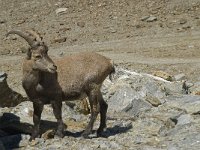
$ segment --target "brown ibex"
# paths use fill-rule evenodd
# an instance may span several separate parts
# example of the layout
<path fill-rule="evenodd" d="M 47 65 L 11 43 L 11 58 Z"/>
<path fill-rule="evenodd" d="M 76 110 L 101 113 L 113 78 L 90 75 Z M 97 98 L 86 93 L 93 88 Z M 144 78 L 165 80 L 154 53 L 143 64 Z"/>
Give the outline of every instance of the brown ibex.
<path fill-rule="evenodd" d="M 43 41 L 40 35 L 33 31 L 28 31 L 24 32 L 16 30 L 12 30 L 6 34 L 16 34 L 20 36 L 26 40 L 30 46 L 27 53 L 27 57 L 24 59 L 23 66 L 23 75 L 22 84 L 29 98 L 33 103 L 34 113 L 33 118 L 34 126 L 32 134 L 30 140 L 31 140 L 39 136 L 39 130 L 41 115 L 43 108 L 44 104 L 51 104 L 53 108 L 53 111 L 58 123 L 58 127 L 56 133 L 57 136 L 64 137 L 64 124 L 63 124 L 61 108 L 62 106 L 62 101 L 80 99 L 82 99 L 88 95 L 91 111 L 91 117 L 89 122 L 85 130 L 82 134 L 83 137 L 87 138 L 92 131 L 93 125 L 99 112 L 100 112 L 100 125 L 97 131 L 97 134 L 99 137 L 106 126 L 106 116 L 108 105 L 104 100 L 101 93 L 100 89 L 103 82 L 107 76 L 112 74 L 114 70 L 113 64 L 111 60 L 99 54 L 92 52 L 84 52 L 69 56 L 64 57 L 54 62 L 52 60 L 48 55 L 48 47 Z"/>

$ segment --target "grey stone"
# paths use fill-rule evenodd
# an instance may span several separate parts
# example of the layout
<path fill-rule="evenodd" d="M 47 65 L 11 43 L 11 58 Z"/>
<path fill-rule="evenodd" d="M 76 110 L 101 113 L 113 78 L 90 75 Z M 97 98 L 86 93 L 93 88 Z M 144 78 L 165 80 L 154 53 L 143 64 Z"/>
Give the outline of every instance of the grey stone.
<path fill-rule="evenodd" d="M 165 90 L 164 92 L 162 84 L 164 84 L 164 83 L 157 81 L 157 82 L 152 78 L 142 77 L 144 78 L 139 78 L 138 80 L 142 81 L 139 83 L 136 82 L 136 84 L 140 85 L 141 89 L 140 88 L 139 92 L 142 97 L 145 97 L 149 95 L 156 97 L 161 101 L 161 103 L 165 102 L 161 100 L 166 96 Z"/>
<path fill-rule="evenodd" d="M 200 20 L 197 20 L 196 23 L 197 26 L 200 26 Z"/>
<path fill-rule="evenodd" d="M 28 50 L 27 47 L 21 47 L 20 50 L 22 53 L 27 53 Z"/>
<path fill-rule="evenodd" d="M 7 133 L 8 131 L 8 135 L 13 134 L 19 134 L 23 133 L 26 134 L 30 134 L 32 131 L 32 125 L 29 123 L 27 123 L 21 122 L 20 117 L 16 116 L 15 114 L 9 113 L 3 113 L 5 114 L 1 117 L 0 122 L 0 129 L 6 133 Z M 9 132 L 10 131 L 9 130 L 14 132 L 12 133 L 13 132 Z"/>
<path fill-rule="evenodd" d="M 6 23 L 6 20 L 4 19 L 0 19 L 0 24 L 2 24 Z"/>
<path fill-rule="evenodd" d="M 77 25 L 78 26 L 82 28 L 85 27 L 85 22 L 78 22 Z"/>
<path fill-rule="evenodd" d="M 0 140 L 3 144 L 6 149 L 10 149 L 22 147 L 28 144 L 28 140 L 30 137 L 29 135 L 17 134 L 18 135 L 14 135 L 3 137 L 1 137 Z"/>
<path fill-rule="evenodd" d="M 7 55 L 11 53 L 12 52 L 8 49 L 4 49 L 3 51 L 0 51 L 0 55 Z"/>
<path fill-rule="evenodd" d="M 195 95 L 183 95 L 179 96 L 171 96 L 167 97 L 167 100 L 166 105 L 170 106 L 172 108 L 176 108 L 181 110 L 185 110 L 187 113 L 192 114 L 196 114 L 200 112 L 200 97 Z"/>
<path fill-rule="evenodd" d="M 144 150 L 166 150 L 161 148 L 156 148 L 152 146 L 145 146 L 141 149 Z"/>
<path fill-rule="evenodd" d="M 53 43 L 61 43 L 66 42 L 66 39 L 68 38 L 64 37 L 56 37 L 53 41 Z"/>
<path fill-rule="evenodd" d="M 147 19 L 145 20 L 148 22 L 152 22 L 157 21 L 157 17 L 153 16 L 151 16 Z"/>
<path fill-rule="evenodd" d="M 143 143 L 143 139 L 141 135 L 136 135 L 135 140 L 134 138 L 134 142 L 135 144 L 139 144 Z"/>
<path fill-rule="evenodd" d="M 67 8 L 59 8 L 55 10 L 56 12 L 56 14 L 61 14 L 67 11 Z"/>
<path fill-rule="evenodd" d="M 200 82 L 197 82 L 193 84 L 194 85 L 190 87 L 190 90 L 193 95 L 200 95 Z"/>
<path fill-rule="evenodd" d="M 147 95 L 145 98 L 145 100 L 151 104 L 152 106 L 157 107 L 162 104 L 158 98 L 150 95 Z"/>
<path fill-rule="evenodd" d="M 188 83 L 185 81 L 183 81 L 182 88 L 182 93 L 185 94 L 190 94 L 191 92 L 190 87 L 191 87 L 190 83 Z"/>
<path fill-rule="evenodd" d="M 173 80 L 173 76 L 168 73 L 161 70 L 157 70 L 159 71 L 155 71 L 153 74 L 153 75 L 164 79 L 164 80 L 171 81 Z"/>
<path fill-rule="evenodd" d="M 115 81 L 110 84 L 106 85 L 106 87 L 108 91 L 104 88 L 104 94 L 109 95 L 108 98 L 109 107 L 111 104 L 112 108 L 111 109 L 118 112 L 122 111 L 132 113 L 135 115 L 140 112 L 141 112 L 140 109 L 148 110 L 152 106 L 150 105 L 155 106 L 157 107 L 162 104 L 166 102 L 165 97 L 168 95 L 178 94 L 182 94 L 182 83 L 177 83 L 166 81 L 162 79 L 146 74 L 139 74 L 137 73 L 124 70 L 118 70 L 116 75 L 115 76 Z M 140 107 L 135 107 L 138 106 Z M 134 112 L 131 111 L 133 110 Z"/>
<path fill-rule="evenodd" d="M 141 18 L 141 21 L 143 21 L 147 20 L 150 16 L 145 16 Z"/>
<path fill-rule="evenodd" d="M 29 135 L 25 138 L 22 137 L 19 143 L 18 135 L 12 135 L 11 137 L 3 130 L 2 134 L 0 133 L 5 138 L 9 138 L 8 142 L 25 149 L 74 149 L 86 150 L 95 149 L 153 149 L 151 150 L 168 149 L 172 150 L 181 149 L 189 149 L 194 150 L 199 149 L 200 145 L 199 126 L 200 120 L 199 116 L 200 112 L 200 100 L 199 96 L 189 95 L 184 95 L 181 93 L 182 87 L 182 82 L 170 82 L 158 79 L 151 75 L 137 73 L 126 70 L 118 71 L 116 68 L 116 73 L 112 82 L 107 78 L 104 83 L 102 88 L 104 99 L 108 102 L 107 129 L 102 134 L 109 137 L 107 138 L 93 136 L 88 136 L 93 139 L 82 139 L 80 135 L 84 125 L 89 121 L 89 116 L 85 116 L 75 111 L 76 105 L 69 106 L 64 103 L 63 104 L 62 112 L 64 123 L 68 124 L 66 135 L 63 139 L 53 137 L 52 130 L 57 127 L 56 119 L 55 119 L 51 105 L 45 105 L 42 115 L 41 128 L 47 134 L 46 137 L 38 138 L 32 144 L 28 142 Z M 16 116 L 18 118 L 6 118 L 7 122 L 11 121 L 13 124 L 15 130 L 18 126 L 16 121 L 20 119 L 21 123 L 25 122 L 26 123 L 32 124 L 32 117 L 33 113 L 32 102 L 26 101 L 28 102 L 23 102 L 13 108 L 8 109 L 4 108 L 0 108 L 0 120 L 2 120 L 3 113 L 7 112 Z M 99 126 L 99 117 L 94 127 L 95 131 Z M 42 120 L 49 120 L 49 124 L 45 121 Z M 194 84 L 199 87 L 199 83 Z M 52 131 L 46 130 L 46 127 L 51 130 Z M 2 126 L 2 122 L 0 122 L 0 127 Z M 51 126 L 52 122 L 55 126 Z M 14 141 L 11 139 L 17 139 Z M 152 107 L 153 105 L 157 107 Z"/>
<path fill-rule="evenodd" d="M 45 139 L 45 140 L 54 138 L 54 133 L 55 135 L 54 130 L 50 129 L 51 130 L 48 130 L 44 133 L 43 133 L 41 137 Z"/>
<path fill-rule="evenodd" d="M 180 20 L 180 24 L 184 24 L 187 23 L 187 20 L 183 18 L 181 19 Z"/>
<path fill-rule="evenodd" d="M 183 83 L 181 82 L 168 82 L 170 83 L 167 82 L 165 83 L 163 83 L 163 90 L 165 91 L 166 95 L 182 95 L 183 93 L 183 88 L 182 90 Z"/>
<path fill-rule="evenodd" d="M 0 108 L 0 120 L 3 115 L 3 113 Z"/>
<path fill-rule="evenodd" d="M 132 122 L 130 121 L 124 121 L 120 120 L 122 121 L 116 121 L 113 125 L 113 127 L 117 127 L 126 128 L 131 128 L 132 126 Z"/>
<path fill-rule="evenodd" d="M 188 114 L 183 114 L 185 115 L 181 115 L 180 117 L 177 118 L 178 123 L 177 121 L 177 125 L 183 125 L 191 123 L 193 120 L 192 116 Z"/>
<path fill-rule="evenodd" d="M 118 112 L 123 111 L 121 112 L 126 112 L 134 116 L 138 115 L 141 112 L 139 111 L 143 111 L 147 109 L 150 109 L 152 106 L 148 103 L 139 98 L 139 97 L 138 93 L 129 87 L 128 86 L 124 86 L 117 91 L 115 93 L 108 101 L 108 105 L 113 107 L 109 108 L 114 112 Z"/>
<path fill-rule="evenodd" d="M 176 146 L 170 145 L 169 145 L 167 149 L 168 150 L 178 150 L 178 148 L 174 147 Z"/>
<path fill-rule="evenodd" d="M 176 81 L 180 81 L 185 79 L 186 77 L 184 73 L 180 73 L 182 74 L 175 75 L 174 78 Z"/>
<path fill-rule="evenodd" d="M 63 56 L 64 54 L 65 53 L 61 52 L 60 51 L 59 56 Z"/>
<path fill-rule="evenodd" d="M 187 149 L 191 149 L 195 150 L 196 149 L 197 150 L 200 146 L 200 134 L 198 133 L 193 133 L 186 135 L 186 137 L 182 140 L 181 140 L 179 144 L 180 144 L 181 147 Z"/>
<path fill-rule="evenodd" d="M 163 86 L 160 85 L 165 84 L 161 81 L 155 81 L 156 77 L 152 76 L 153 75 L 144 74 L 140 74 L 138 73 L 125 70 L 117 70 L 117 74 L 115 75 L 115 79 L 117 76 L 116 82 L 112 85 L 111 89 L 116 88 L 114 89 L 120 88 L 123 86 L 129 86 L 138 93 L 139 97 L 144 97 L 148 95 L 151 95 L 156 97 L 160 99 L 162 99 L 166 95 L 164 90 L 163 92 Z"/>
<path fill-rule="evenodd" d="M 111 141 L 110 144 L 112 149 L 122 149 L 122 146 L 115 142 L 116 141 Z"/>
<path fill-rule="evenodd" d="M 4 131 L 0 129 L 0 137 L 9 136 L 7 135 L 9 134 Z"/>
<path fill-rule="evenodd" d="M 116 33 L 118 31 L 116 29 L 112 28 L 110 29 L 110 33 Z"/>
<path fill-rule="evenodd" d="M 7 74 L 5 72 L 1 72 L 0 70 L 0 85 L 1 83 L 1 82 L 5 81 L 7 78 Z"/>
<path fill-rule="evenodd" d="M 6 80 L 7 78 L 7 74 L 4 72 L 0 72 L 0 107 L 12 107 L 17 105 L 21 102 L 28 100 L 25 98 L 20 94 L 12 90 L 8 85 Z"/>
<path fill-rule="evenodd" d="M 149 110 L 152 106 L 148 103 L 147 103 L 141 99 L 133 99 L 131 103 L 125 107 L 123 111 L 127 112 L 129 114 L 134 116 L 138 116 L 140 112 L 142 112 L 146 110 Z"/>
<path fill-rule="evenodd" d="M 2 150 L 6 150 L 1 140 L 0 141 L 0 149 Z"/>
<path fill-rule="evenodd" d="M 32 118 L 33 114 L 33 109 L 32 102 L 30 101 L 26 101 L 21 103 L 12 109 L 11 113 L 15 114 L 16 116 L 20 117 L 20 121 L 28 123 L 33 124 Z M 76 112 L 71 108 L 64 103 L 63 102 L 62 112 L 64 121 L 65 120 L 66 120 L 73 116 L 77 118 L 75 119 L 81 119 L 77 115 L 78 112 Z M 52 109 L 51 105 L 45 105 L 41 116 L 43 120 L 54 121 L 54 122 L 56 121 L 55 117 L 53 113 L 53 109 Z"/>
<path fill-rule="evenodd" d="M 99 145 L 98 148 L 103 149 L 121 149 L 122 148 L 121 145 L 120 145 L 114 141 L 107 141 L 104 140 L 100 141 L 95 141 L 95 145 Z"/>
<path fill-rule="evenodd" d="M 182 26 L 182 29 L 187 30 L 192 28 L 192 26 L 186 24 Z"/>
<path fill-rule="evenodd" d="M 166 146 L 170 148 L 167 149 L 173 148 L 173 149 L 177 148 L 178 150 L 181 149 L 188 150 L 186 149 L 195 150 L 199 149 L 200 145 L 200 135 L 198 132 L 194 133 L 196 132 L 191 132 L 190 129 L 183 128 L 182 130 L 182 134 L 176 132 L 176 133 L 172 135 L 172 141 L 166 141 L 164 142 Z M 187 132 L 187 134 L 183 134 L 185 133 Z"/>

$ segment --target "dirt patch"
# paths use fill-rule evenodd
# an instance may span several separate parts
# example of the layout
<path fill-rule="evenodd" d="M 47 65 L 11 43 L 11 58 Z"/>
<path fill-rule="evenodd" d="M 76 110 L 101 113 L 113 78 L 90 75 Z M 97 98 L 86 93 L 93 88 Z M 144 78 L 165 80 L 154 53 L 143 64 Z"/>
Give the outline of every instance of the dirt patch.
<path fill-rule="evenodd" d="M 0 17 L 0 47 L 0 70 L 4 71 L 8 73 L 8 82 L 11 88 L 23 94 L 25 93 L 21 87 L 21 79 L 22 75 L 21 66 L 21 62 L 26 48 L 28 47 L 26 42 L 18 36 L 13 35 L 7 38 L 5 36 L 6 32 L 12 29 L 21 29 L 21 30 L 33 28 L 39 31 L 50 48 L 50 53 L 52 57 L 57 59 L 62 55 L 67 55 L 82 51 L 94 51 L 107 56 L 114 60 L 116 64 L 122 67 L 140 72 L 144 72 L 151 73 L 157 70 L 161 70 L 173 75 L 184 73 L 189 81 L 199 81 L 199 59 L 200 55 L 199 51 L 200 47 L 199 41 L 200 37 L 200 10 L 200 2 L 197 0 L 142 0 L 136 0 L 92 1 L 66 1 L 62 0 L 56 1 L 48 0 L 40 1 L 26 1 L 8 0 L 6 1 L 0 1 L 0 8 L 1 12 Z"/>

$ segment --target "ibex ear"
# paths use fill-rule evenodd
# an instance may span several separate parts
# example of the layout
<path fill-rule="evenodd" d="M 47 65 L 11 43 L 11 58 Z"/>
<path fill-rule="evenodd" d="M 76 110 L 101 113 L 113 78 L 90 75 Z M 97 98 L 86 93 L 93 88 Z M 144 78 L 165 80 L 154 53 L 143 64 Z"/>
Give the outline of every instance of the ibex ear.
<path fill-rule="evenodd" d="M 48 45 L 47 47 L 46 43 L 43 42 L 43 45 L 47 51 L 49 50 Z"/>
<path fill-rule="evenodd" d="M 30 46 L 27 50 L 27 55 L 26 59 L 29 60 L 31 59 L 32 51 L 31 53 L 31 49 Z"/>

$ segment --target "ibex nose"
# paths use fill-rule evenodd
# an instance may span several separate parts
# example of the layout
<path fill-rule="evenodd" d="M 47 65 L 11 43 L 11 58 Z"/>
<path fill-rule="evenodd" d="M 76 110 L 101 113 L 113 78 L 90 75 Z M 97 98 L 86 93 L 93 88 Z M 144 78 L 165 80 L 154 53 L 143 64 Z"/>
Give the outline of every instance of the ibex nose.
<path fill-rule="evenodd" d="M 50 68 L 53 70 L 57 70 L 57 67 L 54 63 Z"/>
<path fill-rule="evenodd" d="M 56 72 L 57 68 L 58 67 L 54 64 L 50 65 L 48 68 L 49 72 L 53 72 L 52 73 Z"/>
<path fill-rule="evenodd" d="M 56 71 L 57 69 L 57 67 L 54 63 L 53 66 L 55 69 Z"/>

